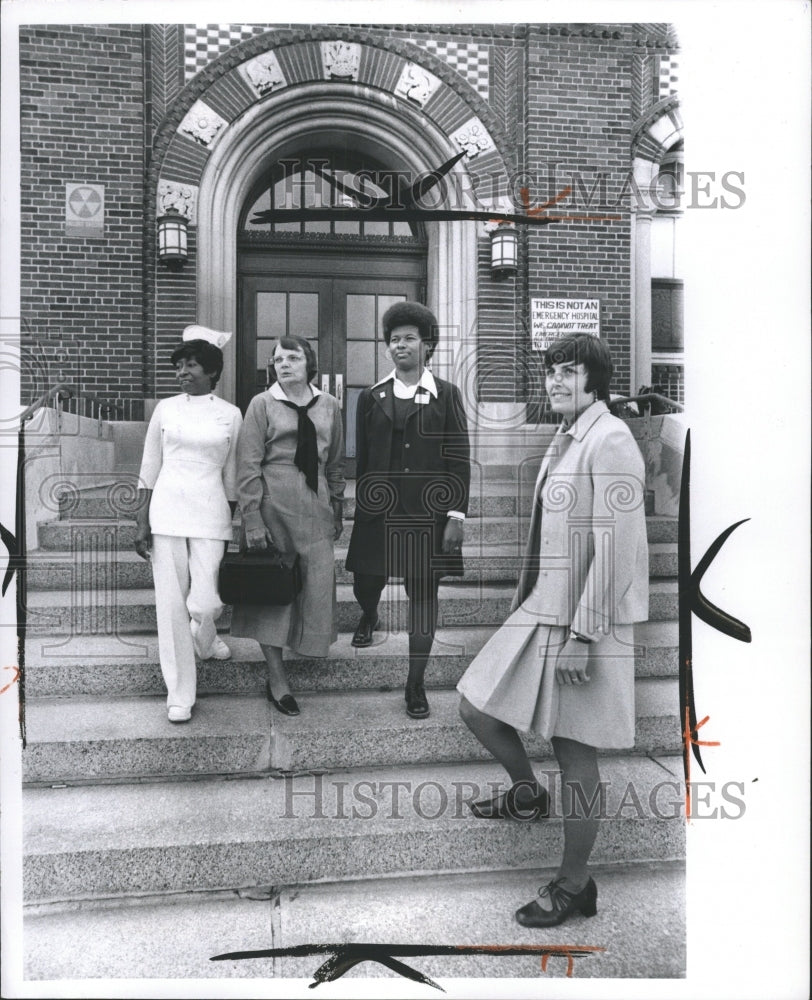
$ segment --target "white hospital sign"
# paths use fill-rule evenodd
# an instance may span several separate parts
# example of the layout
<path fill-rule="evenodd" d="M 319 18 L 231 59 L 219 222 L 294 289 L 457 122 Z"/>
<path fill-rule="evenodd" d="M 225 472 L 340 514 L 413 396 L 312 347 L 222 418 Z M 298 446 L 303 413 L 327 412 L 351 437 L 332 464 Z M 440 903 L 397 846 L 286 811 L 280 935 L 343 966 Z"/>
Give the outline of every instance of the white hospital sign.
<path fill-rule="evenodd" d="M 544 351 L 551 342 L 560 337 L 576 333 L 585 333 L 600 337 L 600 302 L 596 299 L 573 299 L 531 298 L 531 333 L 533 350 Z"/>

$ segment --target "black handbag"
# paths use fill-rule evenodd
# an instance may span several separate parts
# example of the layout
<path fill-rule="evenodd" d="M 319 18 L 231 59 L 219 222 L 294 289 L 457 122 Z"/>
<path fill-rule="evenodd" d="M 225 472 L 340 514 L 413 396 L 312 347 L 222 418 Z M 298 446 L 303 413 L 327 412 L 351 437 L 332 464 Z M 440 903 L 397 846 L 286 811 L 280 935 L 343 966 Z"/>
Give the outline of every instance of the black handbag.
<path fill-rule="evenodd" d="M 291 604 L 301 589 L 302 583 L 298 554 L 284 556 L 278 552 L 270 553 L 266 550 L 227 553 L 221 562 L 218 578 L 218 588 L 221 601 L 225 604 L 245 604 L 266 606 Z"/>

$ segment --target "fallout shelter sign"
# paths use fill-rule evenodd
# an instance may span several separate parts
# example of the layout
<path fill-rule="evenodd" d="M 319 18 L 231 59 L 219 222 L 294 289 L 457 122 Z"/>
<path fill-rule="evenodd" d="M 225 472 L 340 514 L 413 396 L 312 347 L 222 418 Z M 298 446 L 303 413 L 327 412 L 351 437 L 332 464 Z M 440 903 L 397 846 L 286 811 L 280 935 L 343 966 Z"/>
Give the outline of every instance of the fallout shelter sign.
<path fill-rule="evenodd" d="M 65 228 L 65 236 L 100 237 L 104 236 L 104 185 L 88 184 L 66 183 Z"/>

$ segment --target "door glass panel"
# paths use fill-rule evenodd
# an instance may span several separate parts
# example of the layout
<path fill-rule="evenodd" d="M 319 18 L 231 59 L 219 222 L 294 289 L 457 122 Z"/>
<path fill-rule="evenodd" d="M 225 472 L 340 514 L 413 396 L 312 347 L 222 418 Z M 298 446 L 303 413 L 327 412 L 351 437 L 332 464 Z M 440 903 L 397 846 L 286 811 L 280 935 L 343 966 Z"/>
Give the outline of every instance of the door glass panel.
<path fill-rule="evenodd" d="M 342 235 L 360 235 L 360 222 L 356 220 L 357 221 L 334 221 L 334 233 Z"/>
<path fill-rule="evenodd" d="M 347 335 L 349 340 L 360 339 L 374 339 L 376 334 L 375 296 L 370 294 L 347 294 Z"/>
<path fill-rule="evenodd" d="M 376 328 L 379 336 L 382 336 L 381 329 L 381 320 L 384 314 L 390 306 L 397 302 L 406 301 L 406 295 L 377 295 L 378 313 Z"/>
<path fill-rule="evenodd" d="M 268 381 L 269 367 L 271 365 L 272 351 L 275 343 L 275 339 L 270 339 L 262 338 L 257 340 L 256 355 L 256 364 L 258 384 L 261 382 L 264 386 Z"/>
<path fill-rule="evenodd" d="M 361 341 L 347 341 L 347 380 L 349 384 L 367 386 L 373 384 L 376 380 L 375 359 L 375 347 L 373 343 Z"/>
<path fill-rule="evenodd" d="M 385 376 L 394 368 L 394 364 L 387 352 L 388 348 L 384 340 L 380 339 L 377 344 L 377 364 L 376 381 Z"/>
<path fill-rule="evenodd" d="M 346 393 L 345 445 L 345 456 L 348 460 L 356 458 L 356 417 L 358 404 L 362 389 L 358 388 L 349 388 Z"/>
<path fill-rule="evenodd" d="M 368 236 L 389 236 L 389 223 L 385 221 L 364 221 L 364 233 Z"/>
<path fill-rule="evenodd" d="M 286 334 L 286 296 L 284 292 L 258 292 L 256 299 L 257 331 L 258 337 L 275 339 Z"/>
<path fill-rule="evenodd" d="M 289 323 L 287 333 L 294 335 L 309 339 L 318 337 L 318 293 L 292 293 L 289 298 L 290 312 Z"/>

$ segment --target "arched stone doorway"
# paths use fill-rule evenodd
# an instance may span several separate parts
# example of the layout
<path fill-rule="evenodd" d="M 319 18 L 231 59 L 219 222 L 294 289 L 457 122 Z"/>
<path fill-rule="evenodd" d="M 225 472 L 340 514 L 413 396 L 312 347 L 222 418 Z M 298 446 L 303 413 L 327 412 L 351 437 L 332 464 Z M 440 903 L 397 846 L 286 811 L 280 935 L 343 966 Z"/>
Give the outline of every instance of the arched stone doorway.
<path fill-rule="evenodd" d="M 416 177 L 432 170 L 458 153 L 448 137 L 417 111 L 397 105 L 390 96 L 370 89 L 361 99 L 355 86 L 314 83 L 277 95 L 248 109 L 211 153 L 201 179 L 197 209 L 198 244 L 197 277 L 199 322 L 221 329 L 236 329 L 238 320 L 237 268 L 237 235 L 241 208 L 269 163 L 308 148 L 351 144 L 359 155 Z M 476 350 L 476 228 L 473 222 L 433 222 L 426 225 L 427 261 L 426 303 L 436 312 L 442 331 L 442 350 L 438 350 L 434 366 L 439 374 L 462 382 L 469 381 L 463 367 L 474 363 Z M 472 206 L 467 168 L 458 163 L 443 190 L 443 207 Z M 228 346 L 222 391 L 225 398 L 236 399 L 237 344 L 233 339 Z"/>
<path fill-rule="evenodd" d="M 320 388 L 335 395 L 342 407 L 346 437 L 346 473 L 354 475 L 356 406 L 362 389 L 383 377 L 393 368 L 381 332 L 381 316 L 396 301 L 425 301 L 427 280 L 425 231 L 422 224 L 401 219 L 340 218 L 340 210 L 370 203 L 372 198 L 388 199 L 388 191 L 397 190 L 397 176 L 384 164 L 360 156 L 345 143 L 341 146 L 307 148 L 271 163 L 247 199 L 240 216 L 237 244 L 236 402 L 244 411 L 252 397 L 271 383 L 273 342 L 280 336 L 295 335 L 307 339 L 317 354 Z M 292 209 L 331 209 L 339 214 L 336 218 L 287 221 L 283 212 Z"/>

